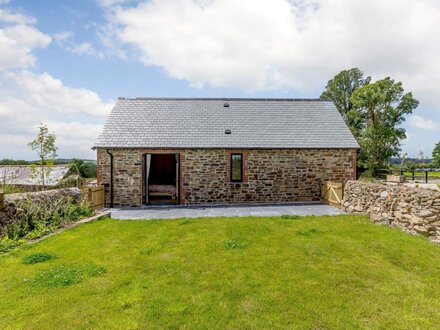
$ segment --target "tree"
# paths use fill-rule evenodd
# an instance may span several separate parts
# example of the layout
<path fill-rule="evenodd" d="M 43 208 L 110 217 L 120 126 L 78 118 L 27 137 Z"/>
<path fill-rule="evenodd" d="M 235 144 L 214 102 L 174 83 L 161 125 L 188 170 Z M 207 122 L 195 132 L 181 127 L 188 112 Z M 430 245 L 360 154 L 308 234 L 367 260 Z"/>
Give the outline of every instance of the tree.
<path fill-rule="evenodd" d="M 72 160 L 69 164 L 71 173 L 80 175 L 83 178 L 96 178 L 96 164 L 90 161 L 86 161 L 79 159 L 72 159 Z"/>
<path fill-rule="evenodd" d="M 333 79 L 329 80 L 325 89 L 319 97 L 324 100 L 331 100 L 339 111 L 355 137 L 358 137 L 362 129 L 363 119 L 359 115 L 359 114 L 354 107 L 351 98 L 352 94 L 359 88 L 370 83 L 371 77 L 363 78 L 363 72 L 356 68 L 342 71 L 336 75 Z"/>
<path fill-rule="evenodd" d="M 433 160 L 433 164 L 436 168 L 440 168 L 440 140 L 435 146 L 432 153 Z"/>
<path fill-rule="evenodd" d="M 358 141 L 361 147 L 361 156 L 359 160 L 368 168 L 371 175 L 376 176 L 378 169 L 386 164 L 386 162 L 390 157 L 398 155 L 400 150 L 400 141 L 406 138 L 406 134 L 405 129 L 399 126 L 405 121 L 405 115 L 411 114 L 414 109 L 418 106 L 419 102 L 413 98 L 412 93 L 405 93 L 401 83 L 388 77 L 386 78 L 363 86 L 356 89 L 353 93 L 350 99 L 353 105 L 354 109 L 362 120 L 362 124 L 363 128 L 358 137 Z"/>
<path fill-rule="evenodd" d="M 56 138 L 54 134 L 49 133 L 47 126 L 40 124 L 39 128 L 39 132 L 36 138 L 32 141 L 27 144 L 32 150 L 36 151 L 39 159 L 37 164 L 32 164 L 32 169 L 33 175 L 37 177 L 39 176 L 42 187 L 44 190 L 47 180 L 47 178 L 50 174 L 52 166 L 53 167 L 55 159 L 57 156 L 56 152 L 57 148 L 55 144 L 56 142 Z"/>

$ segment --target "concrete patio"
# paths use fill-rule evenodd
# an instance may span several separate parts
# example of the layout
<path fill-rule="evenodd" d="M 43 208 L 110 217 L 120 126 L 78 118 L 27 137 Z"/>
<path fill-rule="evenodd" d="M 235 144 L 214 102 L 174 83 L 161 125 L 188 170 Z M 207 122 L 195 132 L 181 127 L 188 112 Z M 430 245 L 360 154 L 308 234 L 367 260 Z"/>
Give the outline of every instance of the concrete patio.
<path fill-rule="evenodd" d="M 288 215 L 310 216 L 331 215 L 347 214 L 346 213 L 334 207 L 318 203 L 296 203 L 285 205 L 245 205 L 223 206 L 202 206 L 198 207 L 170 206 L 144 207 L 134 208 L 114 208 L 110 209 L 112 218 L 124 220 L 163 219 L 188 218 L 211 217 L 235 217 L 258 216 L 262 217 Z"/>

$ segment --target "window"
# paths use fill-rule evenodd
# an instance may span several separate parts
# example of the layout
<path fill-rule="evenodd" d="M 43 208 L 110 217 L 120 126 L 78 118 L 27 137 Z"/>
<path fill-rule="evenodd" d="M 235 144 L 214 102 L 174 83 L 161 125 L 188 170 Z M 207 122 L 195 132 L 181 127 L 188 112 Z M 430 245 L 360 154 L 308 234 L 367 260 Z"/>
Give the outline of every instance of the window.
<path fill-rule="evenodd" d="M 241 182 L 243 179 L 243 155 L 241 154 L 231 154 L 231 181 L 234 182 Z"/>

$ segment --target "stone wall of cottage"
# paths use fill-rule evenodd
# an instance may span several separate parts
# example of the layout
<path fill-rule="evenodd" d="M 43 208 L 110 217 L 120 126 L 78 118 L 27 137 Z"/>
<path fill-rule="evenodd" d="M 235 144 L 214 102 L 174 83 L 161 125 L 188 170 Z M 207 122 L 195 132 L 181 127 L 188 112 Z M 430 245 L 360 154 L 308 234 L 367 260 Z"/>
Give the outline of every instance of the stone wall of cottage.
<path fill-rule="evenodd" d="M 431 240 L 440 243 L 440 192 L 423 188 L 410 187 L 403 185 L 394 185 L 379 183 L 370 183 L 358 181 L 348 181 L 345 187 L 342 205 L 343 210 L 353 213 L 368 214 L 373 222 L 387 225 L 399 228 L 406 232 L 414 234 L 420 234 L 427 237 Z"/>
<path fill-rule="evenodd" d="M 142 205 L 142 155 L 146 153 L 179 153 L 181 173 L 180 184 L 180 204 L 187 204 L 262 203 L 276 203 L 302 201 L 316 201 L 320 200 L 321 182 L 325 180 L 345 181 L 355 178 L 356 160 L 356 151 L 344 149 L 269 149 L 241 150 L 207 149 L 163 150 L 133 149 L 116 149 L 111 151 L 114 155 L 114 205 Z M 104 149 L 98 149 L 98 183 L 107 185 L 106 197 L 108 205 L 110 201 L 109 185 L 110 181 L 110 158 Z M 242 153 L 244 161 L 244 173 L 243 182 L 230 182 L 230 153 Z"/>

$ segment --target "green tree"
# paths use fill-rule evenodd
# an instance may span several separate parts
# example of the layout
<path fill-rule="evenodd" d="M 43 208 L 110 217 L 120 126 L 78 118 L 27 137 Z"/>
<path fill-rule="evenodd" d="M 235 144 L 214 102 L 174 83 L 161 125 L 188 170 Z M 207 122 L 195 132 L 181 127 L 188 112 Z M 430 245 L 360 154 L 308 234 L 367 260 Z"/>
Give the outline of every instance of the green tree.
<path fill-rule="evenodd" d="M 55 144 L 56 142 L 56 138 L 54 134 L 49 133 L 47 126 L 40 124 L 39 128 L 39 132 L 36 138 L 32 141 L 27 144 L 33 150 L 37 152 L 38 158 L 38 163 L 32 165 L 32 172 L 35 177 L 39 177 L 39 179 L 43 189 L 45 188 L 47 182 L 47 178 L 50 174 L 52 166 L 53 167 L 55 159 L 57 156 L 56 152 L 57 148 Z"/>
<path fill-rule="evenodd" d="M 435 146 L 432 153 L 433 160 L 433 164 L 435 167 L 440 168 L 440 140 Z"/>
<path fill-rule="evenodd" d="M 73 174 L 77 174 L 81 176 L 83 178 L 96 178 L 96 166 L 93 162 L 81 160 L 82 159 L 71 159 L 73 160 L 69 163 L 70 167 L 70 172 Z"/>
<path fill-rule="evenodd" d="M 358 140 L 361 147 L 361 154 L 359 161 L 368 168 L 371 175 L 376 176 L 379 168 L 385 165 L 387 160 L 391 157 L 398 155 L 400 150 L 400 141 L 406 138 L 406 134 L 405 129 L 399 126 L 405 121 L 405 115 L 411 114 L 414 109 L 418 106 L 419 102 L 413 98 L 412 93 L 405 93 L 401 83 L 387 77 L 387 78 L 365 85 L 355 90 L 350 99 L 355 110 L 363 120 L 363 128 L 359 135 Z"/>
<path fill-rule="evenodd" d="M 363 127 L 363 119 L 355 108 L 351 99 L 352 94 L 359 88 L 370 83 L 371 77 L 364 78 L 363 72 L 356 68 L 342 71 L 336 75 L 333 79 L 329 80 L 324 91 L 321 94 L 320 98 L 324 100 L 331 100 L 339 111 L 355 137 L 358 137 Z"/>

